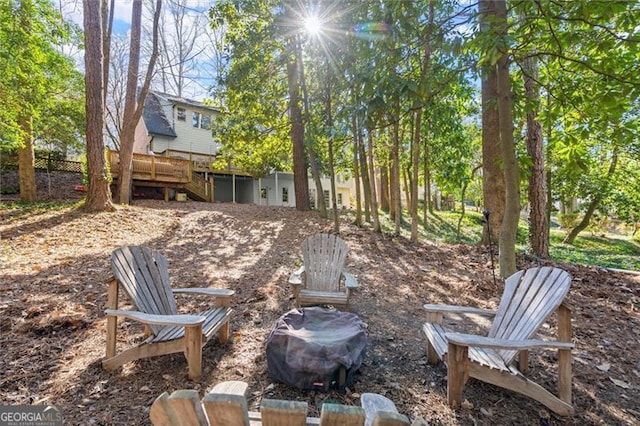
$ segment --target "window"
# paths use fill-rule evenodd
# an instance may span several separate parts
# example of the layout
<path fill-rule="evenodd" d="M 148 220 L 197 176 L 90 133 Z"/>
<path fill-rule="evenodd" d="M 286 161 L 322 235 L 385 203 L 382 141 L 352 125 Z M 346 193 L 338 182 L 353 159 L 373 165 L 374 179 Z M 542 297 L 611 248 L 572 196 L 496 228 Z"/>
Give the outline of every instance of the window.
<path fill-rule="evenodd" d="M 264 187 L 260 189 L 261 198 L 264 199 L 268 198 L 267 197 L 267 188 L 264 188 Z"/>
<path fill-rule="evenodd" d="M 340 207 L 343 203 L 343 198 L 342 193 L 338 193 L 337 196 L 337 203 Z"/>
<path fill-rule="evenodd" d="M 330 194 L 329 190 L 325 190 L 323 191 L 325 206 L 330 206 Z"/>
<path fill-rule="evenodd" d="M 177 120 L 180 121 L 186 121 L 186 111 L 184 108 L 178 107 L 177 110 Z"/>
<path fill-rule="evenodd" d="M 193 112 L 192 124 L 194 128 L 198 128 L 200 125 L 200 113 L 196 112 Z"/>
<path fill-rule="evenodd" d="M 201 117 L 201 126 L 199 126 L 203 129 L 210 130 L 211 128 L 211 115 L 207 115 L 203 114 Z"/>
<path fill-rule="evenodd" d="M 288 189 L 287 187 L 283 187 L 282 190 L 282 202 L 284 203 L 288 203 Z"/>

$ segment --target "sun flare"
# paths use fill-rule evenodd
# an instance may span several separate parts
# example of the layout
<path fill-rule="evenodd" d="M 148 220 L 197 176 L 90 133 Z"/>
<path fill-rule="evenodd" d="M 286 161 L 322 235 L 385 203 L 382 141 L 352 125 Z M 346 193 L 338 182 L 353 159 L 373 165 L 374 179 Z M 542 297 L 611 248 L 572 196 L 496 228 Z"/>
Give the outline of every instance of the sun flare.
<path fill-rule="evenodd" d="M 321 32 L 322 28 L 322 24 L 320 20 L 317 16 L 308 16 L 304 21 L 304 25 L 306 32 L 310 35 L 315 36 L 319 34 Z"/>

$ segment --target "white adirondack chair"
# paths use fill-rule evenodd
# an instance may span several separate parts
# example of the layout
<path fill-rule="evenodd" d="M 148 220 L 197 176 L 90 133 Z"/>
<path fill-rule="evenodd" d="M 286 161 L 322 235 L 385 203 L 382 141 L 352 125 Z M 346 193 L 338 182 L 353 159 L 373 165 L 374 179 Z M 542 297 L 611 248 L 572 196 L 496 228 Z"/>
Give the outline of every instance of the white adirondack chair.
<path fill-rule="evenodd" d="M 425 304 L 424 308 L 428 313 L 428 322 L 424 324 L 423 330 L 428 340 L 427 347 L 428 362 L 434 364 L 441 360 L 446 361 L 448 372 L 447 394 L 449 403 L 453 408 L 461 403 L 465 382 L 471 377 L 524 394 L 538 401 L 560 415 L 572 415 L 574 411 L 571 398 L 571 350 L 574 346 L 571 342 L 571 310 L 562 303 L 570 287 L 572 278 L 568 273 L 558 268 L 546 267 L 537 267 L 518 272 L 506 279 L 504 292 L 497 311 L 458 306 Z M 558 349 L 558 377 L 559 397 L 524 376 L 527 371 L 528 350 L 541 348 Z M 466 314 L 495 315 L 488 336 L 484 336 L 456 333 L 443 327 L 443 314 Z M 545 341 L 532 338 L 545 321 L 557 309 L 558 311 L 558 341 Z M 513 364 L 519 353 L 519 371 Z"/>
<path fill-rule="evenodd" d="M 229 337 L 229 319 L 231 314 L 230 301 L 235 291 L 226 289 L 202 288 L 171 288 L 166 258 L 159 252 L 145 247 L 130 246 L 116 249 L 111 256 L 111 265 L 115 277 L 110 280 L 107 305 L 107 340 L 106 357 L 101 364 L 106 369 L 115 369 L 128 362 L 147 357 L 173 353 L 184 352 L 188 365 L 190 379 L 198 379 L 201 374 L 203 344 L 216 333 L 223 344 Z M 139 345 L 128 349 L 116 355 L 116 337 L 118 316 L 144 323 L 150 336 Z M 192 315 L 178 314 L 176 301 L 174 297 L 176 293 L 201 294 L 215 297 L 213 309 Z M 118 293 L 121 285 L 138 310 L 118 310 Z"/>
<path fill-rule="evenodd" d="M 275 426 L 311 425 L 320 426 L 362 426 L 367 418 L 371 417 L 371 425 L 380 426 L 402 426 L 410 424 L 407 417 L 398 413 L 393 404 L 384 406 L 372 405 L 377 409 L 375 413 L 367 413 L 366 408 L 328 403 L 323 404 L 319 418 L 307 417 L 308 407 L 307 402 L 267 399 L 262 399 L 259 412 L 248 411 L 246 396 L 248 385 L 240 380 L 218 383 L 201 401 L 197 390 L 177 390 L 170 395 L 166 392 L 160 395 L 151 406 L 149 414 L 153 426 L 183 426 L 187 425 L 214 426 L 247 426 L 252 425 Z"/>
<path fill-rule="evenodd" d="M 344 270 L 344 266 L 349 249 L 345 242 L 338 236 L 326 233 L 319 233 L 308 237 L 302 242 L 303 265 L 289 277 L 289 281 L 296 299 L 297 306 L 314 305 L 348 305 L 351 291 L 359 286 L 355 277 Z"/>

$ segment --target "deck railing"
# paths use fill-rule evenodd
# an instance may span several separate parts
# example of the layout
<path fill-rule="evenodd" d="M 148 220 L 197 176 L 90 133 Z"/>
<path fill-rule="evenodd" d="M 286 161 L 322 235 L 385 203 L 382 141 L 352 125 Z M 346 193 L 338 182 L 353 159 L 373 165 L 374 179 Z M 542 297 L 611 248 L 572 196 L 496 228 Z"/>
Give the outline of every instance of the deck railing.
<path fill-rule="evenodd" d="M 186 183 L 191 181 L 191 162 L 187 160 L 135 153 L 134 152 L 133 157 L 132 178 L 136 180 L 142 180 L 175 183 Z M 109 161 L 111 173 L 114 178 L 118 177 L 119 161 L 119 151 L 109 150 Z"/>

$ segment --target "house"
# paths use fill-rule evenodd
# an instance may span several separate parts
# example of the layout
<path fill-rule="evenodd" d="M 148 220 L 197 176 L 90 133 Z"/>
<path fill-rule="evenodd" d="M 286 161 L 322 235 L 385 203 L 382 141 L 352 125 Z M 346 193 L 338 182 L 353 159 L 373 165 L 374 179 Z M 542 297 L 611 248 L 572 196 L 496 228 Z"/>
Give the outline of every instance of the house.
<path fill-rule="evenodd" d="M 293 173 L 289 172 L 280 172 L 276 171 L 258 181 L 255 194 L 256 204 L 265 205 L 290 206 L 295 207 L 295 197 Z M 339 209 L 347 209 L 354 208 L 355 192 L 355 182 L 353 179 L 341 174 L 336 174 L 336 204 Z M 329 177 L 321 177 L 321 181 L 323 190 L 323 198 L 328 209 L 331 205 L 331 185 Z M 311 207 L 315 209 L 318 207 L 318 196 L 315 183 L 310 176 L 309 183 L 309 195 Z"/>
<path fill-rule="evenodd" d="M 245 171 L 230 164 L 225 169 L 213 169 L 213 163 L 221 146 L 214 136 L 215 132 L 212 128 L 214 117 L 223 113 L 218 109 L 201 102 L 151 90 L 146 99 L 141 119 L 136 128 L 134 146 L 134 152 L 143 164 L 151 162 L 147 156 L 152 156 L 153 162 L 159 162 L 161 158 L 187 164 L 190 183 L 172 186 L 171 195 L 165 195 L 165 198 L 174 198 L 176 192 L 187 192 L 191 198 L 207 201 L 248 203 L 295 207 L 295 197 L 292 173 L 276 171 L 263 178 L 255 178 Z M 339 208 L 352 208 L 351 201 L 356 196 L 352 180 L 337 177 L 336 181 L 337 203 Z M 330 179 L 322 178 L 323 196 L 328 207 L 330 198 Z M 314 181 L 309 180 L 311 207 L 317 206 L 317 196 Z M 159 187 L 163 186 L 140 180 L 134 182 L 134 186 L 141 187 L 147 185 Z M 163 166 L 170 169 L 175 165 Z"/>

